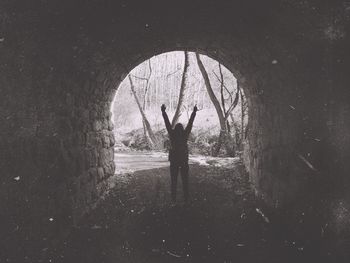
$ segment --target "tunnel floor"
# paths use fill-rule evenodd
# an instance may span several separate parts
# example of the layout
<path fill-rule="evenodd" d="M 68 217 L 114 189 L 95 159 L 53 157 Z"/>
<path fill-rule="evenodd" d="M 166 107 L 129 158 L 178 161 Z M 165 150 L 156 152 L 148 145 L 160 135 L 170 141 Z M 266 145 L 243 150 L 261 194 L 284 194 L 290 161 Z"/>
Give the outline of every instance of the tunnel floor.
<path fill-rule="evenodd" d="M 52 262 L 178 262 L 315 262 L 314 253 L 309 253 L 306 245 L 292 239 L 284 233 L 279 231 L 261 207 L 252 190 L 242 164 L 238 161 L 234 169 L 223 168 L 212 166 L 201 166 L 195 163 L 190 166 L 190 180 L 191 202 L 187 205 L 182 202 L 181 179 L 178 186 L 178 205 L 172 205 L 170 201 L 169 184 L 169 172 L 167 167 L 140 171 L 130 174 L 119 175 L 117 185 L 103 201 L 72 233 L 61 245 L 52 257 Z"/>

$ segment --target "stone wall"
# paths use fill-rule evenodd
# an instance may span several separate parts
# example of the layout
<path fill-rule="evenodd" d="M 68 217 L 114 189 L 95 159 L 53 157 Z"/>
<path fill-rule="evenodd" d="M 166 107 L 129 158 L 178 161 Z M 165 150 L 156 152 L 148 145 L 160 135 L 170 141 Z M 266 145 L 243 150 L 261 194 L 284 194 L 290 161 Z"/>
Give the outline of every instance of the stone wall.
<path fill-rule="evenodd" d="M 160 1 L 154 6 L 132 1 L 126 3 L 104 0 L 103 4 L 93 1 L 83 5 L 78 1 L 54 1 L 47 3 L 34 1 L 2 3 L 0 15 L 1 96 L 0 101 L 0 162 L 2 174 L 0 180 L 0 212 L 5 221 L 0 227 L 1 232 L 27 244 L 54 239 L 63 234 L 94 206 L 108 189 L 107 179 L 114 174 L 113 149 L 114 142 L 111 119 L 110 105 L 119 83 L 133 67 L 152 56 L 167 51 L 184 49 L 204 53 L 221 62 L 234 73 L 244 89 L 249 102 L 249 120 L 245 158 L 250 177 L 257 194 L 273 207 L 285 206 L 310 193 L 325 193 L 342 185 L 342 193 L 337 198 L 346 198 L 349 166 L 349 101 L 348 82 L 349 55 L 345 51 L 349 45 L 345 25 L 343 37 L 333 39 L 337 34 L 329 34 L 328 19 L 331 6 L 303 6 L 294 1 L 257 1 L 253 6 L 244 1 L 215 4 L 215 13 L 212 5 L 187 3 L 185 9 L 176 1 L 171 8 Z M 11 242 L 3 241 L 7 253 L 15 252 Z M 313 170 L 300 156 L 313 165 Z"/>

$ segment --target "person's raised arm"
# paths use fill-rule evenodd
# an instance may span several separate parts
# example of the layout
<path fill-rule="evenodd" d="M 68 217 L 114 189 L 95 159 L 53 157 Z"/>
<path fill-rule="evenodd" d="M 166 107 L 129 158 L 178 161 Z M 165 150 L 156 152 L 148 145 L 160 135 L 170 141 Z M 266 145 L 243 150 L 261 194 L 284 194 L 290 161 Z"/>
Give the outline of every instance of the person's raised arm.
<path fill-rule="evenodd" d="M 188 123 L 186 127 L 185 132 L 187 136 L 189 135 L 192 129 L 193 124 L 196 114 L 196 113 L 198 110 L 196 105 L 195 104 L 193 111 L 191 115 Z"/>
<path fill-rule="evenodd" d="M 167 130 L 170 135 L 172 128 L 171 130 L 171 125 L 167 114 L 165 110 L 166 110 L 166 107 L 163 103 L 161 107 L 162 114 L 165 124 Z"/>

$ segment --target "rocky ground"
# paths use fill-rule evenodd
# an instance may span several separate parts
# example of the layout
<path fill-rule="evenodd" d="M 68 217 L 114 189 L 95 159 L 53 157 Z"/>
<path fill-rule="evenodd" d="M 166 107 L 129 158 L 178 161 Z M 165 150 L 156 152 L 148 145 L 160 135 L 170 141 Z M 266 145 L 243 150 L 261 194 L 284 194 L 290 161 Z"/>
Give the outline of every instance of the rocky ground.
<path fill-rule="evenodd" d="M 170 203 L 169 184 L 169 174 L 168 167 L 153 168 L 116 175 L 116 186 L 96 210 L 92 212 L 57 250 L 51 262 L 81 262 L 86 263 L 93 262 L 144 263 L 191 262 L 309 262 L 341 262 L 336 260 L 332 261 L 331 254 L 325 250 L 319 250 L 321 246 L 299 240 L 293 234 L 274 222 L 260 202 L 255 198 L 242 164 L 236 159 L 234 166 L 218 165 L 214 160 L 208 163 L 194 162 L 190 165 L 190 180 L 191 202 L 187 205 L 182 202 L 181 180 L 178 189 L 178 202 L 175 206 Z"/>

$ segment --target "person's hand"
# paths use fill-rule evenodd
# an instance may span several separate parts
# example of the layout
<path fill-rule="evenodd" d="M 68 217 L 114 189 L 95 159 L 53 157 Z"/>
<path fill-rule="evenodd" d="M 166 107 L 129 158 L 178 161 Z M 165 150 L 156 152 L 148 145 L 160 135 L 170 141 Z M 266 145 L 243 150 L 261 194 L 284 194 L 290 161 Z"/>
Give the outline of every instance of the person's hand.
<path fill-rule="evenodd" d="M 163 104 L 162 103 L 161 110 L 163 113 L 166 109 L 166 106 Z"/>
<path fill-rule="evenodd" d="M 195 105 L 193 109 L 193 112 L 197 112 L 198 110 L 197 105 Z"/>

